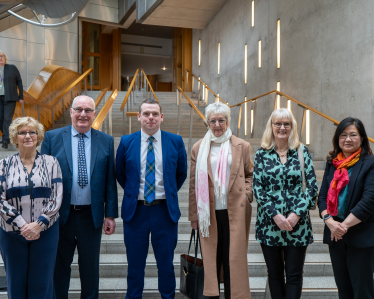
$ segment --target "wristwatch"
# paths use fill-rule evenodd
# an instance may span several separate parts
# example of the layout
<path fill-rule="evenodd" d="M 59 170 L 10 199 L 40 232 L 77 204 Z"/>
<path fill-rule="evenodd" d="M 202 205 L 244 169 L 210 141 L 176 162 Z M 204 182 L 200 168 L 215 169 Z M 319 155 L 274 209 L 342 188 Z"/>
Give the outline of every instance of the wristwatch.
<path fill-rule="evenodd" d="M 330 214 L 326 214 L 323 216 L 323 220 L 324 222 L 328 219 L 332 217 Z"/>

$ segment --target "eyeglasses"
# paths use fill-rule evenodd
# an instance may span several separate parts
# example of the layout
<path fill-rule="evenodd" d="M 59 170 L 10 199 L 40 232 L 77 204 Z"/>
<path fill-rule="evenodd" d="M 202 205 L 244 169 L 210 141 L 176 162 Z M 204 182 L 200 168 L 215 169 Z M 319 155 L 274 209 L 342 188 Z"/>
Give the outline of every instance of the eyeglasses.
<path fill-rule="evenodd" d="M 343 140 L 345 140 L 349 137 L 352 140 L 357 139 L 361 136 L 357 134 L 349 134 L 349 135 L 344 133 L 340 135 L 339 138 Z"/>
<path fill-rule="evenodd" d="M 4 58 L 5 56 L 4 55 L 0 55 L 0 58 Z"/>
<path fill-rule="evenodd" d="M 18 131 L 17 133 L 19 136 L 26 137 L 26 136 L 28 133 L 30 137 L 32 137 L 38 135 L 38 132 L 34 131 Z"/>
<path fill-rule="evenodd" d="M 85 112 L 85 114 L 88 115 L 92 114 L 95 110 L 90 109 L 76 108 L 71 108 L 74 109 L 76 113 L 81 114 L 84 110 Z"/>
<path fill-rule="evenodd" d="M 280 123 L 276 122 L 278 123 L 271 123 L 277 128 L 281 128 L 282 126 L 283 125 L 286 129 L 291 127 L 291 124 L 289 123 Z"/>
<path fill-rule="evenodd" d="M 215 120 L 214 119 L 209 121 L 209 125 L 210 125 L 214 126 L 216 123 L 216 122 L 220 123 L 218 124 L 221 125 L 225 123 L 226 121 L 226 119 L 223 119 Z"/>

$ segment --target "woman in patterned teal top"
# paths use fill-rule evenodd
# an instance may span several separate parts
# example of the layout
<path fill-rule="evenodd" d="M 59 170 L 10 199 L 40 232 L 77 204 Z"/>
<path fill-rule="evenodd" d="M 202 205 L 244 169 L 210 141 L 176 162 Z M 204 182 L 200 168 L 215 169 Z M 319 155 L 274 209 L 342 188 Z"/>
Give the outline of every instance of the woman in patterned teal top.
<path fill-rule="evenodd" d="M 307 245 L 313 243 L 313 238 L 309 210 L 314 204 L 313 200 L 317 194 L 318 187 L 312 161 L 308 149 L 299 142 L 296 122 L 291 112 L 286 109 L 278 109 L 273 112 L 268 121 L 262 140 L 261 148 L 256 152 L 253 180 L 253 190 L 258 204 L 256 228 L 256 238 L 260 243 L 268 269 L 270 291 L 273 299 L 280 298 L 292 299 L 301 297 L 302 285 L 302 273 Z M 302 176 L 298 153 L 298 146 L 303 147 L 304 167 L 306 182 L 306 189 L 304 194 L 302 187 Z M 286 284 L 284 280 L 284 269 L 286 273 Z"/>

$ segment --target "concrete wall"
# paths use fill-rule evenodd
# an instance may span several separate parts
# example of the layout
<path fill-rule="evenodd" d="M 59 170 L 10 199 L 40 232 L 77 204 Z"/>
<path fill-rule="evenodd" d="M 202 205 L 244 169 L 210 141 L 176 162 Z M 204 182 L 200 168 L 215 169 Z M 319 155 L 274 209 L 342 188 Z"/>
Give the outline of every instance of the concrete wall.
<path fill-rule="evenodd" d="M 281 91 L 302 102 L 339 121 L 348 116 L 358 117 L 364 122 L 369 136 L 374 137 L 374 129 L 372 125 L 374 105 L 373 95 L 374 87 L 373 81 L 374 63 L 373 51 L 374 45 L 374 23 L 371 13 L 374 9 L 374 1 L 368 0 L 351 1 L 347 0 L 304 1 L 278 0 L 255 0 L 255 26 L 251 27 L 251 1 L 243 0 L 228 0 L 204 30 L 193 30 L 193 73 L 198 76 L 231 105 L 243 101 L 245 96 L 251 98 L 275 89 L 277 81 L 281 82 Z M 309 148 L 315 155 L 315 159 L 324 159 L 331 147 L 331 139 L 336 127 L 329 121 L 311 112 L 311 144 Z M 258 100 L 255 118 L 255 138 L 261 138 L 267 120 L 274 107 L 274 95 Z M 278 18 L 281 25 L 281 67 L 277 70 L 276 55 L 276 31 Z M 244 44 L 248 44 L 248 84 L 244 84 Z M 293 102 L 292 109 L 300 126 L 303 109 Z M 233 108 L 231 129 L 236 133 L 238 114 L 238 108 Z M 217 43 L 221 42 L 221 64 L 220 75 L 217 74 Z M 258 42 L 262 39 L 262 67 L 258 69 Z M 198 66 L 198 42 L 200 38 L 202 45 L 201 66 Z M 281 107 L 287 107 L 287 100 L 281 100 Z M 213 102 L 212 96 L 209 101 Z"/>

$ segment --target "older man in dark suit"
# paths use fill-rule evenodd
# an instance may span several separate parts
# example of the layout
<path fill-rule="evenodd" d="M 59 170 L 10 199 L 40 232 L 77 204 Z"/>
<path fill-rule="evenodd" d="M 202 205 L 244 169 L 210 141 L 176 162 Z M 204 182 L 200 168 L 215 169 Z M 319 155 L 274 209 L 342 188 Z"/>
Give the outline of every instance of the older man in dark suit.
<path fill-rule="evenodd" d="M 55 298 L 67 299 L 70 279 L 71 269 L 75 248 L 77 247 L 79 257 L 78 261 L 81 281 L 81 298 L 90 299 L 98 298 L 99 278 L 99 261 L 101 238 L 103 228 L 107 235 L 114 234 L 115 224 L 114 218 L 118 217 L 118 199 L 114 163 L 114 141 L 113 137 L 91 128 L 96 113 L 93 99 L 86 96 L 79 96 L 74 99 L 70 113 L 73 125 L 47 132 L 42 145 L 42 153 L 55 156 L 60 164 L 63 176 L 63 199 L 60 211 L 60 234 L 54 278 Z"/>

